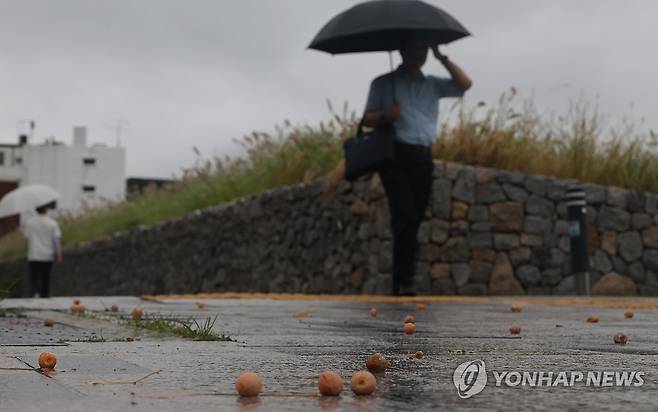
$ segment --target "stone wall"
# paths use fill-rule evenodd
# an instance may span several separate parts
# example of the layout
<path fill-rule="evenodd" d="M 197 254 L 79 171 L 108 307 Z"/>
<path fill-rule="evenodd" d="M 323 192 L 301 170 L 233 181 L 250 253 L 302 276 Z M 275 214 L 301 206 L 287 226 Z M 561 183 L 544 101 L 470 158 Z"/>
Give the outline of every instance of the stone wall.
<path fill-rule="evenodd" d="M 378 178 L 374 175 L 351 184 L 344 181 L 332 195 L 322 198 L 320 181 L 269 191 L 232 203 L 203 210 L 163 224 L 137 229 L 65 251 L 65 263 L 56 266 L 51 280 L 54 295 L 91 295 L 235 291 L 326 293 L 390 293 L 391 237 L 386 199 Z M 570 269 L 566 205 L 561 199 L 571 181 L 435 161 L 432 201 L 419 232 L 420 249 L 416 281 L 421 294 L 573 294 L 574 281 Z M 592 276 L 595 293 L 658 295 L 658 219 L 655 194 L 584 184 L 587 197 Z M 0 262 L 0 284 L 25 277 L 26 265 L 24 261 Z"/>

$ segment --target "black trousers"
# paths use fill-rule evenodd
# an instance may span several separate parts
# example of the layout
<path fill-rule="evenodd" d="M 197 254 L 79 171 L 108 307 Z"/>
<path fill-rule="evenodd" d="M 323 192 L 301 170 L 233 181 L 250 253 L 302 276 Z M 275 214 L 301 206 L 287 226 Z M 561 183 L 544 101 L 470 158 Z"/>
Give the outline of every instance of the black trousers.
<path fill-rule="evenodd" d="M 49 283 L 52 266 L 52 261 L 28 261 L 29 268 L 30 282 L 30 297 L 34 296 L 38 293 L 40 297 L 44 298 L 49 296 Z"/>
<path fill-rule="evenodd" d="M 404 144 L 396 142 L 396 164 L 378 171 L 387 196 L 390 213 L 393 238 L 393 279 L 392 290 L 393 294 L 399 294 L 401 285 L 408 286 L 412 283 L 416 265 L 416 258 L 418 247 L 417 234 L 430 198 L 433 166 L 431 151 L 431 147 Z"/>

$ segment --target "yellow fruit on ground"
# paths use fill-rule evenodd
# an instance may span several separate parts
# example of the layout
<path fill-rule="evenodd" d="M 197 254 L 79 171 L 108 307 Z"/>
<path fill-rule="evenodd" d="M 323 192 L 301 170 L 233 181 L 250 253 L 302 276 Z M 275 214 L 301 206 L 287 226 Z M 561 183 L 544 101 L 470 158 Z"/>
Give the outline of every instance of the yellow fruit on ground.
<path fill-rule="evenodd" d="M 321 394 L 325 396 L 337 396 L 341 393 L 343 386 L 342 378 L 336 373 L 331 371 L 326 371 L 321 373 L 318 380 L 318 387 Z"/>
<path fill-rule="evenodd" d="M 520 325 L 516 324 L 512 324 L 510 328 L 510 332 L 512 335 L 516 335 L 520 334 L 521 330 L 521 329 Z"/>
<path fill-rule="evenodd" d="M 415 323 L 415 320 L 413 316 L 411 315 L 407 315 L 404 319 L 404 323 Z"/>
<path fill-rule="evenodd" d="M 370 312 L 370 316 L 375 317 L 377 316 L 377 309 L 373 307 L 372 309 L 371 307 L 369 314 Z"/>
<path fill-rule="evenodd" d="M 414 334 L 416 331 L 416 327 L 414 323 L 405 323 L 404 326 L 404 333 L 408 335 Z"/>
<path fill-rule="evenodd" d="M 259 395 L 262 389 L 262 382 L 260 377 L 256 373 L 252 372 L 245 372 L 238 377 L 235 382 L 235 387 L 237 391 L 241 396 L 246 397 L 254 397 Z"/>
<path fill-rule="evenodd" d="M 57 361 L 55 354 L 54 354 L 50 352 L 42 352 L 39 357 L 38 363 L 39 363 L 40 368 L 45 369 L 54 369 L 56 365 Z"/>
<path fill-rule="evenodd" d="M 366 361 L 366 366 L 369 371 L 373 373 L 380 373 L 385 371 L 389 366 L 390 368 L 390 363 L 379 353 L 375 353 L 369 357 Z"/>
<path fill-rule="evenodd" d="M 132 315 L 133 319 L 138 320 L 142 318 L 144 313 L 142 308 L 136 307 L 131 312 L 131 317 Z"/>
<path fill-rule="evenodd" d="M 360 371 L 355 373 L 352 377 L 351 382 L 351 388 L 353 392 L 357 395 L 367 395 L 371 394 L 376 390 L 377 384 L 376 379 L 373 374 L 367 371 Z"/>
<path fill-rule="evenodd" d="M 44 326 L 51 327 L 54 325 L 54 319 L 51 317 L 47 317 L 49 318 L 44 319 Z"/>

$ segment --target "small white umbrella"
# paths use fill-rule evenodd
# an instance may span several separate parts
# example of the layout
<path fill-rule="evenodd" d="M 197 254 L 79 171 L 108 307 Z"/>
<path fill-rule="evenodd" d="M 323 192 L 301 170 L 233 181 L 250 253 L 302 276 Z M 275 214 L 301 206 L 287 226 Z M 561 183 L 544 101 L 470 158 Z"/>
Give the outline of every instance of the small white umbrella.
<path fill-rule="evenodd" d="M 59 199 L 61 195 L 49 186 L 37 184 L 28 185 L 22 186 L 6 194 L 0 201 L 0 218 L 27 212 L 33 211 L 38 207 L 43 206 Z"/>

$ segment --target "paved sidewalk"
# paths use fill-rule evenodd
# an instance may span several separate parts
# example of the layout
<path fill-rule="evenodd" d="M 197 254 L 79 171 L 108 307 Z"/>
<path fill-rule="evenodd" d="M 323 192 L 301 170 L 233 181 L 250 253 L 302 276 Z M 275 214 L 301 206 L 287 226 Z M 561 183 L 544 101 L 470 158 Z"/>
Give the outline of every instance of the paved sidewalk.
<path fill-rule="evenodd" d="M 58 356 L 57 370 L 48 377 L 35 371 L 0 369 L 0 411 L 168 411 L 191 410 L 281 411 L 353 411 L 498 410 L 522 409 L 527 410 L 656 410 L 658 401 L 658 300 L 645 298 L 627 299 L 529 298 L 418 298 L 414 300 L 373 298 L 271 296 L 279 299 L 265 299 L 261 296 L 234 295 L 211 298 L 152 299 L 147 301 L 132 297 L 81 297 L 90 314 L 81 318 L 67 313 L 72 298 L 36 299 L 9 299 L 0 303 L 6 317 L 0 317 L 0 368 L 27 368 L 25 362 L 36 367 L 39 352 L 49 350 Z M 644 385 L 623 387 L 563 387 L 497 386 L 492 371 L 546 372 L 579 371 L 644 371 Z M 233 342 L 194 341 L 135 328 L 117 321 L 118 316 L 104 310 L 117 303 L 123 316 L 139 305 L 147 315 L 168 315 L 204 321 L 217 315 L 214 331 L 232 336 Z M 355 397 L 348 387 L 351 374 L 364 368 L 365 358 L 375 352 L 382 352 L 395 366 L 378 377 L 378 389 L 372 396 Z M 452 375 L 460 363 L 482 359 L 488 371 L 488 382 L 483 391 L 468 399 L 459 399 Z M 254 370 L 263 378 L 264 389 L 260 398 L 248 400 L 237 397 L 233 381 L 243 371 Z M 317 376 L 324 370 L 334 370 L 342 376 L 346 387 L 338 399 L 317 396 Z M 403 318 L 408 313 L 416 317 L 417 334 L 403 335 Z M 620 331 L 629 336 L 628 345 L 614 345 L 612 336 Z M 519 336 L 510 336 L 509 326 L 517 322 L 523 329 Z M 44 327 L 41 320 L 51 315 L 57 322 L 53 328 Z M 632 319 L 624 318 L 624 308 L 633 305 L 637 308 Z M 522 313 L 512 313 L 509 306 L 516 301 L 523 305 Z M 600 323 L 585 323 L 591 313 L 600 316 Z M 137 384 L 111 384 L 136 380 L 160 370 Z M 412 359 L 409 354 L 420 350 L 426 354 L 422 359 Z M 309 317 L 297 318 L 299 309 L 308 309 Z M 417 310 L 417 301 L 427 302 L 426 310 Z M 373 319 L 368 312 L 375 305 L 379 315 Z"/>

